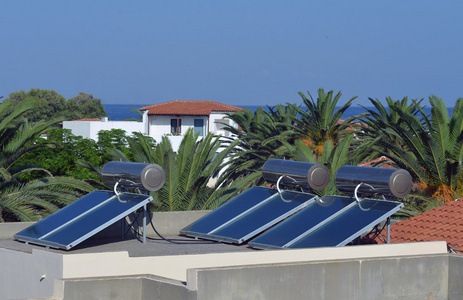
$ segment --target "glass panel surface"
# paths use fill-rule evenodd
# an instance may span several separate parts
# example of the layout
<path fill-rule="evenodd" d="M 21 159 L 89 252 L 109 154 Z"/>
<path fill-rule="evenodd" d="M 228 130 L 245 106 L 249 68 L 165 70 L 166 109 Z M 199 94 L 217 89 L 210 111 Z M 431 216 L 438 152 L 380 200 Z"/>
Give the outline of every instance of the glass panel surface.
<path fill-rule="evenodd" d="M 99 207 L 93 210 L 71 223 L 62 228 L 56 232 L 46 237 L 45 240 L 65 245 L 69 245 L 78 239 L 91 232 L 109 221 L 114 220 L 111 224 L 121 219 L 117 217 L 121 214 L 125 216 L 132 212 L 137 208 L 142 206 L 146 203 L 149 196 L 124 193 Z"/>
<path fill-rule="evenodd" d="M 235 197 L 200 219 L 186 227 L 180 231 L 183 234 L 191 235 L 195 236 L 194 233 L 206 234 L 242 213 L 278 192 L 274 189 L 265 188 L 259 187 L 253 187 Z"/>
<path fill-rule="evenodd" d="M 194 119 L 194 132 L 195 134 L 198 133 L 200 137 L 204 135 L 204 120 L 202 119 Z"/>
<path fill-rule="evenodd" d="M 214 236 L 230 238 L 232 239 L 239 240 L 243 238 L 247 235 L 264 226 L 265 229 L 275 224 L 278 218 L 294 209 L 313 198 L 316 195 L 288 191 L 284 191 L 281 198 L 280 195 L 276 195 L 271 199 L 255 209 L 244 215 L 228 225 L 211 234 Z"/>
<path fill-rule="evenodd" d="M 25 237 L 37 239 L 53 230 L 101 203 L 114 195 L 114 193 L 109 191 L 94 191 L 79 199 L 56 212 L 40 221 L 16 234 L 14 238 Z"/>
<path fill-rule="evenodd" d="M 360 231 L 360 234 L 369 229 L 369 227 L 377 224 L 371 224 L 372 222 L 384 220 L 400 208 L 402 204 L 398 202 L 394 202 L 368 199 L 364 199 L 358 204 L 315 231 L 303 239 L 290 246 L 289 248 L 303 248 L 318 247 L 343 246 L 339 244 L 352 236 L 352 240 L 358 236 L 353 236 Z"/>
<path fill-rule="evenodd" d="M 282 247 L 289 242 L 311 229 L 318 224 L 346 207 L 356 200 L 350 198 L 334 196 L 324 196 L 302 210 L 292 216 L 251 241 L 251 246 L 260 245 L 266 245 L 274 247 Z"/>

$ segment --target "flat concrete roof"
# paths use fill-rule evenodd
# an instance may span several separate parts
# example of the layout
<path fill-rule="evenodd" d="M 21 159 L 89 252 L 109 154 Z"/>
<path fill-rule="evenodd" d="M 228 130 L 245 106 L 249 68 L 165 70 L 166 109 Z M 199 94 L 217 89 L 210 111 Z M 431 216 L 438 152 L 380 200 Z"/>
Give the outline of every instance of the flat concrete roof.
<path fill-rule="evenodd" d="M 104 237 L 91 238 L 68 250 L 54 249 L 32 244 L 28 244 L 11 239 L 0 239 L 0 248 L 2 248 L 29 253 L 34 249 L 38 249 L 51 252 L 63 254 L 71 254 L 94 253 L 127 251 L 130 257 L 158 256 L 173 255 L 204 254 L 213 253 L 259 251 L 250 248 L 246 245 L 235 245 L 203 240 L 195 239 L 182 236 L 169 236 L 165 239 L 171 240 L 171 242 L 163 240 L 160 238 L 147 238 L 145 245 L 142 241 L 135 238 L 129 238 L 124 240 L 114 237 L 102 238 Z"/>
<path fill-rule="evenodd" d="M 77 299 L 81 299 L 81 292 L 71 292 L 84 290 L 93 295 L 102 291 L 112 295 L 115 291 L 126 290 L 127 286 L 118 281 L 112 284 L 111 278 L 147 275 L 156 277 L 153 283 L 157 291 L 160 287 L 165 294 L 175 289 L 192 296 L 181 299 L 222 299 L 213 293 L 217 292 L 223 299 L 233 294 L 243 295 L 256 288 L 260 292 L 268 292 L 266 299 L 282 299 L 281 295 L 290 295 L 294 291 L 301 291 L 308 295 L 320 289 L 319 278 L 337 278 L 330 282 L 344 282 L 346 272 L 363 284 L 349 284 L 348 287 L 358 294 L 357 288 L 371 286 L 370 280 L 393 274 L 390 281 L 394 292 L 397 284 L 395 273 L 398 268 L 417 271 L 427 276 L 422 286 L 431 286 L 436 277 L 430 270 L 440 270 L 442 280 L 431 291 L 447 295 L 446 269 L 441 266 L 448 262 L 446 242 L 437 242 L 354 246 L 302 249 L 272 250 L 254 250 L 245 245 L 237 245 L 194 239 L 178 235 L 178 230 L 197 216 L 188 217 L 189 213 L 174 213 L 156 217 L 160 233 L 175 243 L 158 238 L 147 228 L 147 244 L 129 234 L 125 240 L 121 240 L 121 226 L 107 229 L 67 251 L 20 242 L 13 239 L 13 235 L 29 224 L 0 224 L 0 279 L 0 299 L 42 298 L 56 296 L 61 299 L 60 295 L 67 291 L 76 295 Z M 323 285 L 320 294 L 327 297 L 312 297 L 319 299 L 337 299 L 346 292 L 346 286 Z M 64 282 L 88 282 L 93 286 L 95 278 L 99 278 L 98 286 L 94 289 L 87 285 L 71 290 Z M 101 289 L 102 280 L 111 285 L 107 290 Z M 133 286 L 129 290 L 139 292 L 144 288 Z M 450 274 L 458 274 L 459 266 Z M 336 297 L 330 297 L 332 291 L 337 292 Z M 363 278 L 361 274 L 374 274 Z M 172 296 L 164 299 L 180 299 Z M 417 259 L 409 259 L 410 254 Z M 416 267 L 418 259 L 421 267 Z M 210 298 L 200 298 L 207 294 Z M 328 284 L 331 280 L 322 280 Z M 407 282 L 401 278 L 400 283 Z M 449 281 L 448 285 L 456 285 Z"/>

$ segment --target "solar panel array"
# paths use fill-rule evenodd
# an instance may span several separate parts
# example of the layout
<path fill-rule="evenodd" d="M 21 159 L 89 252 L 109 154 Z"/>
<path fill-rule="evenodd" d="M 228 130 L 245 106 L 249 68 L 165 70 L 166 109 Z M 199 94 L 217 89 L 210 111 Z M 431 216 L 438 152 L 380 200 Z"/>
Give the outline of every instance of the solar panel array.
<path fill-rule="evenodd" d="M 329 196 L 324 196 L 319 200 L 264 233 L 250 242 L 249 245 L 254 248 L 266 249 L 279 248 L 299 248 L 344 246 L 396 212 L 404 205 L 398 202 L 368 199 L 364 199 L 358 202 L 353 197 Z"/>
<path fill-rule="evenodd" d="M 399 202 L 362 198 L 358 198 L 358 193 L 365 195 L 385 194 L 403 197 L 408 194 L 412 186 L 412 179 L 409 173 L 403 170 L 346 166 L 339 168 L 335 176 L 335 184 L 340 191 L 353 192 L 354 197 L 336 196 L 324 196 L 320 198 L 311 193 L 280 189 L 280 185 L 317 189 L 322 189 L 326 187 L 330 178 L 328 169 L 323 165 L 272 159 L 267 161 L 262 170 L 264 178 L 268 181 L 276 184 L 277 188 L 255 187 L 251 188 L 180 231 L 181 234 L 192 237 L 237 244 L 248 242 L 250 247 L 262 249 L 325 247 L 346 245 L 402 208 L 403 204 Z M 94 191 L 44 219 L 18 233 L 14 237 L 19 241 L 68 250 L 98 232 L 142 207 L 146 214 L 146 204 L 153 199 L 149 195 L 124 192 L 117 192 L 117 187 L 150 191 L 158 191 L 165 182 L 165 175 L 160 165 L 119 162 L 110 162 L 104 166 L 102 180 L 110 184 L 114 184 L 114 191 Z M 146 237 L 146 217 L 143 223 L 144 241 Z"/>
<path fill-rule="evenodd" d="M 265 163 L 262 172 L 265 179 L 269 182 L 276 183 L 276 189 L 255 187 L 233 199 L 224 205 L 180 231 L 180 233 L 188 236 L 239 244 L 249 241 L 249 247 L 264 249 L 276 249 L 342 246 L 351 242 L 390 217 L 404 206 L 401 202 L 363 198 L 357 195 L 391 195 L 404 198 L 410 191 L 412 186 L 412 178 L 406 170 L 350 166 L 341 166 L 335 176 L 335 185 L 340 191 L 353 193 L 354 197 L 338 196 L 324 196 L 320 198 L 313 194 L 281 190 L 279 184 L 283 185 L 322 189 L 327 185 L 330 176 L 326 167 L 322 165 L 271 159 Z"/>
<path fill-rule="evenodd" d="M 94 191 L 38 222 L 14 235 L 14 238 L 20 241 L 54 248 L 58 248 L 68 250 L 88 238 L 140 208 L 144 206 L 153 199 L 147 195 L 128 193 L 121 193 L 118 195 L 111 191 Z"/>
<path fill-rule="evenodd" d="M 275 189 L 260 187 L 253 187 L 233 199 L 192 224 L 181 230 L 180 233 L 191 237 L 197 237 L 212 240 L 240 244 L 246 241 L 291 215 L 302 209 L 314 201 L 316 196 L 312 194 L 290 191 L 285 191 L 280 194 Z"/>
<path fill-rule="evenodd" d="M 284 190 L 281 195 L 274 189 L 254 187 L 223 205 L 180 231 L 180 233 L 187 236 L 237 244 L 241 244 L 249 240 L 249 246 L 260 249 L 295 248 L 325 247 L 346 245 L 379 223 L 392 215 L 403 207 L 402 203 L 382 200 L 364 199 L 359 202 L 354 197 L 332 196 L 324 196 L 319 199 L 316 195 Z"/>

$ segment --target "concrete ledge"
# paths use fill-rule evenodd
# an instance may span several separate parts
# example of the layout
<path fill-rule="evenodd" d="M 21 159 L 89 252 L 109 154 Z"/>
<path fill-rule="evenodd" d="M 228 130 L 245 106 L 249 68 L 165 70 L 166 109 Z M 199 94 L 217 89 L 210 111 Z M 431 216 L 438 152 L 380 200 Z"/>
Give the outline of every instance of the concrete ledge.
<path fill-rule="evenodd" d="M 251 265 L 196 269 L 197 290 L 189 290 L 181 282 L 151 275 L 109 277 L 70 278 L 62 281 L 62 295 L 55 294 L 55 298 L 74 299 L 182 299 L 191 300 L 195 299 L 208 300 L 235 299 L 261 299 L 272 300 L 313 299 L 328 300 L 335 299 L 360 300 L 431 299 L 435 300 L 462 299 L 462 279 L 458 276 L 463 268 L 463 258 L 453 254 L 430 255 L 338 260 L 273 264 L 257 264 Z"/>
<path fill-rule="evenodd" d="M 55 298 L 60 299 L 72 300 L 89 299 L 104 299 L 125 300 L 129 299 L 138 300 L 158 299 L 161 300 L 196 299 L 196 293 L 188 290 L 181 282 L 170 280 L 160 277 L 149 275 L 139 275 L 135 276 L 113 277 L 99 277 L 80 279 L 75 279 L 57 280 L 57 285 L 62 286 L 55 289 Z"/>
<path fill-rule="evenodd" d="M 273 264 L 197 270 L 197 298 L 203 300 L 238 299 L 318 299 L 322 300 L 341 299 L 361 300 L 380 299 L 386 300 L 405 299 L 432 299 L 436 300 L 453 299 L 461 299 L 461 294 L 457 294 L 454 298 L 447 298 L 448 294 L 456 291 L 449 291 L 449 271 L 456 267 L 461 267 L 449 264 L 449 254 L 436 255 L 375 259 L 314 262 L 287 264 Z"/>
<path fill-rule="evenodd" d="M 12 239 L 15 234 L 32 225 L 36 223 L 34 222 L 8 222 L 4 223 L 0 223 L 0 239 Z"/>
<path fill-rule="evenodd" d="M 150 215 L 147 219 L 147 236 L 156 237 L 157 235 L 154 231 L 149 223 L 150 217 L 153 223 L 153 224 L 158 232 L 163 235 L 178 235 L 180 230 L 210 212 L 208 209 L 203 211 L 190 211 L 168 212 L 156 212 L 150 213 Z M 28 227 L 36 223 L 34 222 L 13 222 L 9 223 L 0 223 L 0 239 L 12 239 L 15 234 Z M 122 232 L 121 222 L 117 222 L 95 235 L 98 238 L 103 236 L 106 237 L 120 237 Z M 142 214 L 140 214 L 135 222 L 134 221 L 135 219 L 133 215 L 127 216 L 127 221 L 129 224 L 134 222 L 134 228 L 137 231 L 142 224 Z M 135 236 L 132 234 L 128 236 Z"/>
<path fill-rule="evenodd" d="M 158 231 L 163 235 L 178 235 L 180 230 L 202 217 L 210 212 L 210 210 L 203 210 L 201 211 L 189 211 L 167 212 L 153 212 L 151 215 L 153 224 Z M 152 229 L 148 223 L 147 230 L 147 234 L 152 236 L 156 236 L 155 232 Z"/>
<path fill-rule="evenodd" d="M 419 243 L 357 246 L 282 250 L 217 253 L 186 255 L 154 256 L 148 257 L 129 257 L 127 252 L 116 252 L 73 254 L 67 254 L 63 256 L 63 278 L 77 278 L 111 276 L 123 276 L 141 274 L 150 274 L 188 283 L 188 287 L 192 290 L 197 289 L 194 283 L 196 277 L 194 269 L 267 264 L 274 264 L 347 259 L 358 259 L 413 255 L 445 254 L 447 251 L 446 242 L 426 242 Z"/>

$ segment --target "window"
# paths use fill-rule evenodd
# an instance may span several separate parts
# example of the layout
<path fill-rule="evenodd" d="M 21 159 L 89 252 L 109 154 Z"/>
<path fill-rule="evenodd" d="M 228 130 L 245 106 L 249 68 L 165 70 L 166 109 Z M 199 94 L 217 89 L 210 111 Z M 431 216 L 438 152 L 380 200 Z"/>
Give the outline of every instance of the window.
<path fill-rule="evenodd" d="M 194 130 L 195 134 L 198 133 L 199 133 L 199 136 L 203 136 L 204 134 L 204 120 L 202 119 L 194 119 Z"/>
<path fill-rule="evenodd" d="M 181 134 L 181 119 L 171 119 L 171 133 L 174 134 Z"/>

